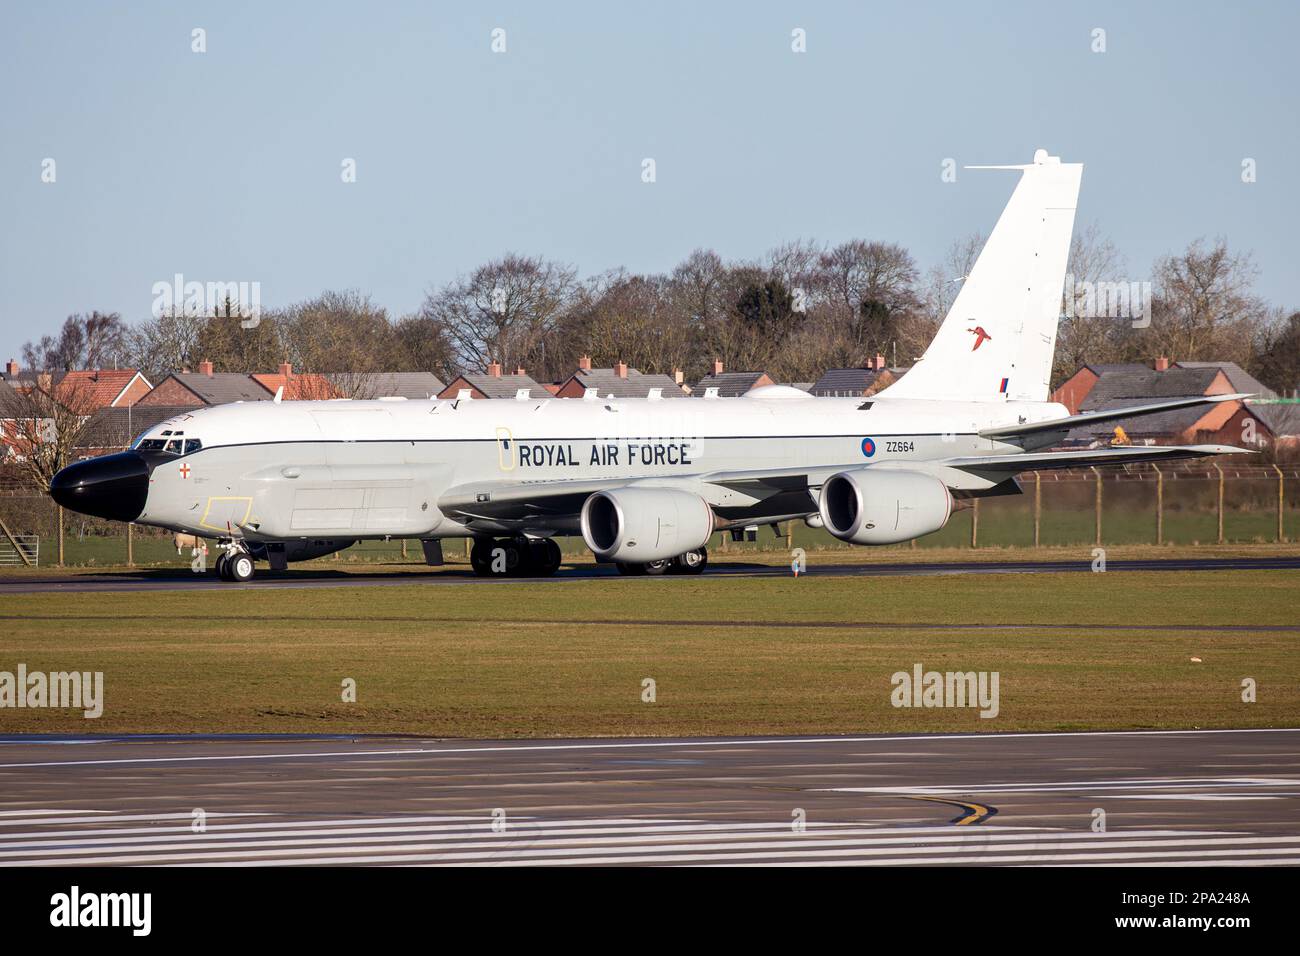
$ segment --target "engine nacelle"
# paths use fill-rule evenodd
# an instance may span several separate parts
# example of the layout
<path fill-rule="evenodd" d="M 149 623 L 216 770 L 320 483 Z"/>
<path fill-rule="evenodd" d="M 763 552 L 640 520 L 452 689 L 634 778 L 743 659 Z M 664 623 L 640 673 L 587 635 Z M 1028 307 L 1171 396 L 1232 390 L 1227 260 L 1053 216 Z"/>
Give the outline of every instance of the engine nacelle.
<path fill-rule="evenodd" d="M 584 503 L 581 513 L 581 529 L 586 544 L 600 560 L 643 563 L 671 558 L 704 546 L 714 530 L 714 515 L 706 501 L 696 494 L 669 488 L 629 487 L 593 493 Z"/>
<path fill-rule="evenodd" d="M 903 542 L 937 531 L 944 527 L 953 509 L 953 499 L 946 486 L 933 476 L 918 472 L 865 468 L 841 472 L 828 479 L 822 487 L 819 499 L 819 513 L 826 529 L 839 539 L 862 545 L 882 545 Z"/>

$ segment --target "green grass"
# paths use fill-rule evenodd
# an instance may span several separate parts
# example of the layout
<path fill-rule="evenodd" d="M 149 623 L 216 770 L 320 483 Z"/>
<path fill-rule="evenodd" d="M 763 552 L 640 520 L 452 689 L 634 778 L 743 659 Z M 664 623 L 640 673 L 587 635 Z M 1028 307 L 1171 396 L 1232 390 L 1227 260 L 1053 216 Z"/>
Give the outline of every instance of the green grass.
<path fill-rule="evenodd" d="M 1300 677 L 1295 632 L 1220 631 L 1216 625 L 1295 625 L 1300 571 L 1214 573 L 1133 573 L 866 578 L 627 578 L 542 582 L 450 583 L 302 590 L 7 595 L 0 610 L 0 670 L 102 670 L 106 685 L 105 715 L 96 722 L 53 710 L 0 710 L 0 733 L 244 732 L 400 733 L 472 737 L 825 733 L 1300 726 Z M 997 670 L 1001 676 L 1001 715 L 984 721 L 973 710 L 897 709 L 889 705 L 890 675 L 918 663 L 935 670 Z M 1139 625 L 1139 630 L 1050 629 L 1056 623 Z M 1240 681 L 1249 676 L 1259 683 L 1258 703 L 1240 702 Z M 342 703 L 339 690 L 345 677 L 357 681 L 358 702 Z M 643 679 L 656 681 L 657 702 L 641 702 Z M 974 629 L 973 624 L 1013 624 L 1006 630 Z M 1193 631 L 1155 630 L 1170 624 L 1192 625 Z"/>

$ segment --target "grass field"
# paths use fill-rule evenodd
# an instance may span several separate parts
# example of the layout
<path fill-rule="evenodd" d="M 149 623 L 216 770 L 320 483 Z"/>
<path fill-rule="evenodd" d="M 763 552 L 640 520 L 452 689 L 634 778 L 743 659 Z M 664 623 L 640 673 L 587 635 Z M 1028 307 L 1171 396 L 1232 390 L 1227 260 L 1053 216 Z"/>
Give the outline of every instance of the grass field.
<path fill-rule="evenodd" d="M 276 732 L 391 733 L 472 737 L 748 734 L 1300 726 L 1300 666 L 1296 631 L 1219 631 L 1219 625 L 1299 625 L 1300 571 L 1241 571 L 865 578 L 622 578 L 543 582 L 451 583 L 303 590 L 6 595 L 0 605 L 0 669 L 104 671 L 105 716 L 91 722 L 70 711 L 0 709 L 0 733 Z M 1000 673 L 1000 715 L 985 721 L 972 709 L 906 709 L 890 706 L 891 675 L 917 663 L 929 670 L 996 671 Z M 1258 683 L 1258 703 L 1241 702 L 1241 681 L 1249 676 Z M 340 689 L 345 678 L 357 681 L 357 702 L 343 703 Z M 655 702 L 642 702 L 644 679 L 655 681 Z M 1049 627 L 1061 621 L 1084 626 L 1070 631 Z M 1138 625 L 1136 630 L 1106 630 L 1105 625 Z M 1155 626 L 1189 625 L 1181 632 Z"/>

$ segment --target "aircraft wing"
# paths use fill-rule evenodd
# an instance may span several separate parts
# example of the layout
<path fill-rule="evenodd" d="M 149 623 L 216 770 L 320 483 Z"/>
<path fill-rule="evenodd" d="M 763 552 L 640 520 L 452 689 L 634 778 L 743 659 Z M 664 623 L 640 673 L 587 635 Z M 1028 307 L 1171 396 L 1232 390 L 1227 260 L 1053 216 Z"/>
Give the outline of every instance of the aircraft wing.
<path fill-rule="evenodd" d="M 1187 446 L 1116 446 L 1098 449 L 958 457 L 925 461 L 897 460 L 858 465 L 843 464 L 781 469 L 722 470 L 683 477 L 532 480 L 490 480 L 455 486 L 442 495 L 437 505 L 445 515 L 475 528 L 503 530 L 531 527 L 572 531 L 586 498 L 595 492 L 636 485 L 680 488 L 698 493 L 716 507 L 746 507 L 783 496 L 782 502 L 798 501 L 801 491 L 813 495 L 831 475 L 853 468 L 918 471 L 936 476 L 953 491 L 982 492 L 1004 483 L 1021 472 L 1184 459 L 1250 451 L 1226 445 L 1191 445 Z M 782 508 L 782 514 L 796 514 L 799 508 Z M 815 510 L 809 497 L 808 512 Z"/>
<path fill-rule="evenodd" d="M 990 428 L 979 432 L 980 437 L 1020 444 L 1030 450 L 1056 444 L 1062 440 L 1071 429 L 1099 422 L 1144 416 L 1197 405 L 1240 400 L 1251 397 L 1249 392 L 1181 398 L 1121 408 L 1091 411 L 1072 416 L 1045 421 Z"/>

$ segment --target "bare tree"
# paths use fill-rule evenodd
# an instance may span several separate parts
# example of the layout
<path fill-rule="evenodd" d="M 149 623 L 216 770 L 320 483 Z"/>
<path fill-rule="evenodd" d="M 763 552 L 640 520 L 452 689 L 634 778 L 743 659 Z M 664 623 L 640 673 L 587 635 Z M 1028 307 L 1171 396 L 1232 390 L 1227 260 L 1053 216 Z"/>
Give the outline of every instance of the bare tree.
<path fill-rule="evenodd" d="M 1252 345 L 1268 315 L 1265 303 L 1252 291 L 1257 272 L 1249 254 L 1232 253 L 1222 237 L 1209 244 L 1198 238 L 1180 254 L 1161 258 L 1155 266 L 1151 327 L 1133 332 L 1131 351 L 1144 350 L 1150 355 L 1162 355 L 1185 360 L 1231 360 L 1247 366 L 1253 360 Z"/>
<path fill-rule="evenodd" d="M 54 475 L 73 460 L 76 448 L 80 447 L 96 405 L 91 389 L 82 382 L 58 381 L 50 372 L 38 373 L 34 383 L 17 391 L 13 444 L 22 464 L 22 469 L 34 486 L 46 491 Z"/>
<path fill-rule="evenodd" d="M 494 361 L 508 367 L 521 365 L 544 374 L 556 363 L 548 358 L 548 346 L 553 346 L 552 337 L 567 309 L 573 304 L 578 288 L 575 269 L 558 263 L 511 254 L 478 269 L 427 296 L 420 314 L 445 328 L 460 363 L 467 368 L 481 371 Z"/>
<path fill-rule="evenodd" d="M 56 371 L 87 368 L 106 368 L 122 362 L 127 356 L 127 327 L 118 313 L 103 313 L 96 310 L 88 314 L 75 314 L 67 317 L 57 337 L 46 335 L 36 342 L 28 341 L 22 348 L 23 359 L 28 367 L 36 371 Z"/>

